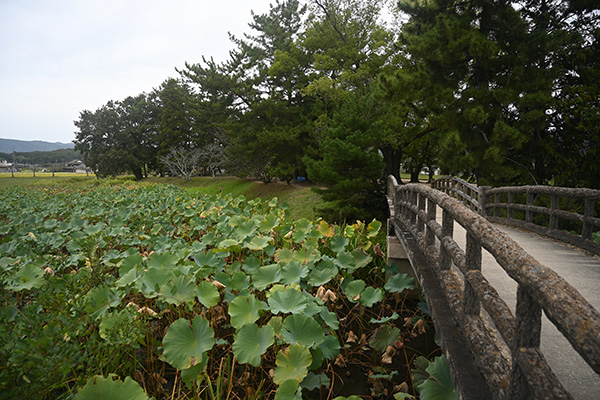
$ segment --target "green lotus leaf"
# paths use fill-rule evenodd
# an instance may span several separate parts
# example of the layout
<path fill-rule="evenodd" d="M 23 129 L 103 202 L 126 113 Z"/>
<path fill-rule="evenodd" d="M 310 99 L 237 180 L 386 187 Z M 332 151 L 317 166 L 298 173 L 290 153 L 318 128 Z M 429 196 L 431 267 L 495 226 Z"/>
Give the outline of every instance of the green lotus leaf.
<path fill-rule="evenodd" d="M 119 274 L 122 278 L 126 274 L 133 269 L 142 264 L 143 259 L 140 253 L 133 253 L 135 254 L 130 254 L 120 263 L 119 270 Z"/>
<path fill-rule="evenodd" d="M 286 381 L 285 381 L 278 387 L 276 391 L 274 400 L 302 400 L 302 394 L 300 384 L 297 380 L 291 379 Z"/>
<path fill-rule="evenodd" d="M 338 254 L 344 252 L 349 242 L 349 240 L 341 236 L 336 236 L 332 238 L 330 247 L 334 252 Z"/>
<path fill-rule="evenodd" d="M 75 400 L 98 400 L 102 399 L 121 400 L 148 400 L 149 398 L 137 382 L 127 376 L 124 381 L 120 381 L 115 374 L 111 374 L 106 378 L 100 375 L 94 376 L 89 379 L 83 388 L 80 389 L 75 397 Z"/>
<path fill-rule="evenodd" d="M 337 257 L 334 262 L 341 269 L 347 271 L 351 273 L 356 269 L 355 262 L 355 260 L 351 253 L 347 252 L 342 252 L 337 255 Z"/>
<path fill-rule="evenodd" d="M 367 237 L 372 238 L 378 235 L 379 232 L 382 226 L 382 222 L 381 222 L 377 220 L 373 220 L 367 227 Z"/>
<path fill-rule="evenodd" d="M 321 258 L 320 252 L 316 249 L 316 245 L 314 246 L 308 245 L 306 241 L 304 246 L 298 251 L 294 252 L 292 261 L 299 262 L 303 264 L 308 264 L 317 260 Z"/>
<path fill-rule="evenodd" d="M 209 308 L 215 306 L 220 300 L 220 295 L 218 290 L 214 284 L 210 282 L 206 281 L 202 281 L 196 288 L 196 295 L 198 299 L 205 307 Z"/>
<path fill-rule="evenodd" d="M 166 268 L 148 268 L 135 282 L 135 286 L 139 291 L 143 293 L 146 298 L 152 298 L 158 296 L 161 287 L 165 285 L 172 280 L 174 276 L 171 270 Z"/>
<path fill-rule="evenodd" d="M 242 326 L 234 336 L 233 351 L 234 355 L 240 363 L 247 363 L 257 368 L 261 363 L 261 357 L 274 342 L 274 331 L 272 327 L 268 325 L 260 327 L 253 323 Z"/>
<path fill-rule="evenodd" d="M 292 262 L 294 257 L 294 253 L 291 249 L 287 248 L 283 248 L 276 251 L 275 256 L 275 260 L 279 262 L 284 264 Z"/>
<path fill-rule="evenodd" d="M 366 287 L 360 294 L 359 302 L 363 305 L 367 307 L 371 307 L 375 304 L 383 300 L 384 296 L 384 292 L 381 288 Z"/>
<path fill-rule="evenodd" d="M 44 270 L 42 267 L 44 263 L 42 259 L 37 262 L 26 264 L 7 280 L 8 282 L 8 289 L 15 291 L 29 290 L 42 287 L 44 283 Z"/>
<path fill-rule="evenodd" d="M 302 218 L 295 221 L 294 231 L 293 232 L 292 237 L 295 243 L 301 243 L 312 229 L 314 224 L 306 218 Z"/>
<path fill-rule="evenodd" d="M 85 297 L 85 310 L 90 313 L 93 318 L 105 316 L 109 309 L 118 306 L 125 294 L 107 286 L 100 286 L 91 290 Z"/>
<path fill-rule="evenodd" d="M 323 354 L 326 359 L 333 360 L 339 354 L 341 347 L 339 342 L 336 337 L 331 335 L 327 335 L 324 341 L 319 346 Z"/>
<path fill-rule="evenodd" d="M 456 399 L 456 394 L 449 370 L 446 360 L 445 355 L 443 355 L 431 361 L 425 371 L 431 376 L 418 386 L 419 391 L 422 398 L 446 400 Z"/>
<path fill-rule="evenodd" d="M 185 275 L 180 276 L 175 278 L 161 288 L 160 294 L 168 304 L 179 304 L 191 302 L 196 298 L 196 286 L 194 281 L 189 277 Z"/>
<path fill-rule="evenodd" d="M 279 282 L 281 278 L 281 267 L 277 264 L 273 264 L 265 266 L 259 268 L 256 273 L 252 275 L 253 283 L 254 287 L 258 290 L 263 290 L 272 284 Z"/>
<path fill-rule="evenodd" d="M 302 313 L 308 304 L 308 301 L 302 292 L 294 289 L 287 289 L 283 291 L 276 291 L 269 297 L 268 302 L 270 309 L 273 314 L 285 313 Z"/>
<path fill-rule="evenodd" d="M 312 360 L 312 362 L 309 368 L 309 370 L 315 370 L 319 369 L 322 365 L 325 359 L 323 355 L 323 353 L 319 346 L 314 348 L 309 348 L 311 354 Z"/>
<path fill-rule="evenodd" d="M 360 297 L 362 291 L 365 289 L 366 285 L 363 280 L 354 280 L 346 284 L 346 279 L 343 286 L 343 290 L 348 299 L 352 302 L 357 302 Z"/>
<path fill-rule="evenodd" d="M 337 267 L 334 265 L 333 261 L 324 259 L 313 269 L 309 276 L 308 282 L 311 286 L 316 287 L 323 285 L 327 283 L 337 275 L 339 271 Z"/>
<path fill-rule="evenodd" d="M 366 266 L 372 261 L 372 257 L 364 252 L 362 249 L 358 248 L 354 249 L 351 253 L 354 259 L 354 269 L 358 269 L 362 268 Z"/>
<path fill-rule="evenodd" d="M 377 329 L 375 333 L 369 342 L 369 345 L 374 348 L 381 352 L 385 352 L 389 345 L 390 346 L 394 344 L 400 337 L 400 330 L 397 328 L 393 328 L 388 325 L 384 325 Z"/>
<path fill-rule="evenodd" d="M 274 332 L 276 335 L 280 335 L 281 330 L 283 326 L 283 318 L 278 316 L 276 317 L 271 317 L 269 321 L 268 320 L 268 325 L 269 325 L 273 328 Z"/>
<path fill-rule="evenodd" d="M 230 303 L 228 312 L 230 316 L 231 325 L 236 329 L 240 329 L 247 324 L 253 323 L 260 318 L 259 312 L 263 309 L 261 302 L 251 295 L 249 296 L 238 296 Z"/>
<path fill-rule="evenodd" d="M 312 362 L 311 354 L 308 348 L 300 344 L 293 344 L 287 348 L 279 351 L 276 356 L 276 367 L 274 373 L 273 380 L 276 384 L 280 385 L 289 380 L 294 380 L 299 383 L 308 375 L 308 368 Z"/>
<path fill-rule="evenodd" d="M 240 242 L 253 234 L 258 227 L 258 222 L 253 219 L 239 223 L 235 228 L 234 226 L 234 232 L 236 236 Z"/>
<path fill-rule="evenodd" d="M 193 366 L 187 369 L 181 370 L 181 378 L 184 383 L 187 383 L 196 380 L 200 377 L 202 372 L 205 369 L 209 359 L 208 352 L 203 352 L 201 361 Z"/>
<path fill-rule="evenodd" d="M 282 339 L 289 344 L 300 344 L 309 347 L 317 346 L 323 342 L 325 338 L 322 328 L 317 321 L 302 314 L 295 314 L 285 318 L 281 332 Z"/>
<path fill-rule="evenodd" d="M 327 386 L 330 384 L 330 380 L 328 376 L 324 373 L 317 375 L 310 371 L 307 376 L 301 383 L 301 387 L 310 391 L 318 388 L 323 386 Z"/>
<path fill-rule="evenodd" d="M 156 253 L 152 253 L 148 258 L 148 268 L 155 268 L 159 269 L 164 268 L 168 269 L 172 268 L 180 261 L 182 257 L 176 253 L 171 252 L 167 253 L 161 253 L 163 254 Z"/>
<path fill-rule="evenodd" d="M 279 225 L 280 220 L 276 214 L 270 213 L 263 220 L 260 224 L 260 229 L 263 233 L 267 234 L 269 233 L 275 228 Z"/>
<path fill-rule="evenodd" d="M 213 329 L 209 326 L 209 322 L 198 315 L 191 321 L 181 318 L 172 323 L 169 327 L 163 339 L 163 356 L 167 362 L 177 369 L 182 370 L 187 369 L 202 362 L 204 352 L 211 350 L 215 342 Z"/>
<path fill-rule="evenodd" d="M 265 236 L 255 236 L 250 242 L 245 245 L 249 250 L 258 251 L 262 250 L 266 247 L 272 242 L 272 238 Z"/>
<path fill-rule="evenodd" d="M 298 283 L 309 274 L 310 271 L 308 266 L 297 261 L 293 261 L 283 266 L 282 271 L 282 275 L 281 280 L 283 284 L 288 285 L 292 283 Z"/>
<path fill-rule="evenodd" d="M 414 278 L 407 274 L 397 274 L 390 277 L 383 288 L 389 292 L 401 292 L 408 289 L 414 289 L 415 282 Z"/>
<path fill-rule="evenodd" d="M 250 278 L 242 271 L 236 271 L 238 272 L 234 273 L 230 280 L 229 287 L 233 290 L 240 291 L 246 289 L 250 286 Z"/>
<path fill-rule="evenodd" d="M 339 328 L 339 322 L 337 318 L 337 315 L 333 312 L 329 311 L 327 307 L 321 306 L 323 307 L 320 307 L 319 315 L 323 320 L 331 329 L 336 330 Z"/>
<path fill-rule="evenodd" d="M 241 248 L 240 244 L 237 240 L 233 239 L 225 239 L 219 243 L 218 248 L 219 250 L 226 251 L 238 252 Z"/>
<path fill-rule="evenodd" d="M 399 318 L 399 314 L 395 312 L 390 316 L 379 319 L 371 318 L 369 322 L 371 323 L 380 324 L 386 323 Z"/>

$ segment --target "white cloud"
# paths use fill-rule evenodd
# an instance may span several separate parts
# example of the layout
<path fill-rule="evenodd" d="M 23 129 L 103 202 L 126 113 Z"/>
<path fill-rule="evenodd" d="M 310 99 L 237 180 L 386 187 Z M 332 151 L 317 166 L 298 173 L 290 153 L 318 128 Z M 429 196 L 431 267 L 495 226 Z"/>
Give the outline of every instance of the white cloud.
<path fill-rule="evenodd" d="M 270 0 L 170 0 L 54 0 L 0 0 L 0 137 L 28 140 L 43 140 L 68 142 L 74 139 L 74 127 L 72 123 L 83 109 L 94 110 L 110 100 L 118 100 L 128 96 L 150 91 L 169 77 L 177 77 L 176 67 L 182 68 L 185 62 L 199 62 L 203 56 L 224 60 L 233 46 L 228 37 L 229 30 L 237 36 L 249 31 L 250 11 L 260 14 L 268 12 Z"/>

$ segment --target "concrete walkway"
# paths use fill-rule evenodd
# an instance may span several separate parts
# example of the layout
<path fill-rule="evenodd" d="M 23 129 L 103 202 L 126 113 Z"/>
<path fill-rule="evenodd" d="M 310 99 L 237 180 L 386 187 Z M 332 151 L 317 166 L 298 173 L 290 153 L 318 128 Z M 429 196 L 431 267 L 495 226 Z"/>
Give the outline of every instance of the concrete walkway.
<path fill-rule="evenodd" d="M 600 311 L 600 257 L 592 256 L 582 251 L 549 239 L 544 238 L 530 232 L 500 225 L 494 225 L 500 230 L 507 234 L 535 259 L 543 265 L 555 271 L 569 283 L 576 288 L 591 305 Z M 571 347 L 567 340 L 563 337 L 549 320 L 543 314 L 541 348 L 549 364 L 568 391 L 572 394 L 575 399 L 600 399 L 600 378 Z M 500 295 L 514 313 L 516 302 L 516 284 L 504 271 L 487 251 L 483 250 L 482 261 L 482 272 L 487 279 L 498 291 Z M 455 222 L 454 239 L 464 250 L 466 241 L 464 230 Z"/>

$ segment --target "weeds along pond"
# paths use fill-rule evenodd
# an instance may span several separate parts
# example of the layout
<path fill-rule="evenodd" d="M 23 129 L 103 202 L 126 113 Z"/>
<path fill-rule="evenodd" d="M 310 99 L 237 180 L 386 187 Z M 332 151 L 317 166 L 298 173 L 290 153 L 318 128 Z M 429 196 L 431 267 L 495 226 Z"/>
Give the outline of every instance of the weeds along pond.
<path fill-rule="evenodd" d="M 170 185 L 123 183 L 116 185 L 94 181 L 55 186 L 15 187 L 0 190 L 0 398 L 86 399 L 98 393 L 137 399 L 216 399 L 296 398 L 319 399 L 358 395 L 362 398 L 393 399 L 401 390 L 415 394 L 411 371 L 415 357 L 440 355 L 427 311 L 415 293 L 413 279 L 386 265 L 383 248 L 385 230 L 379 221 L 337 226 L 322 220 L 290 219 L 287 210 L 274 199 L 268 202 L 229 196 L 193 194 Z"/>

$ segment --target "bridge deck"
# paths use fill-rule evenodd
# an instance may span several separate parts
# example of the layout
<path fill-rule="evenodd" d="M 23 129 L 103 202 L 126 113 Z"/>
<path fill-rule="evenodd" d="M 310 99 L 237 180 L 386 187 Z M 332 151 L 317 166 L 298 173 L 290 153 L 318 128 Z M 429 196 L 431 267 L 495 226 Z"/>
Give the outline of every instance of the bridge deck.
<path fill-rule="evenodd" d="M 544 238 L 533 233 L 501 225 L 494 225 L 508 235 L 533 257 L 542 264 L 556 272 L 579 291 L 595 309 L 600 309 L 600 257 L 590 255 L 582 251 L 549 239 Z M 600 376 L 593 371 L 572 348 L 567 341 L 547 318 L 543 315 L 541 348 L 549 364 L 567 389 L 575 399 L 600 399 Z M 500 295 L 514 313 L 516 304 L 516 283 L 502 269 L 491 255 L 483 249 L 482 260 L 482 272 L 487 279 L 498 291 Z M 464 229 L 455 221 L 454 239 L 464 250 L 466 241 Z"/>

